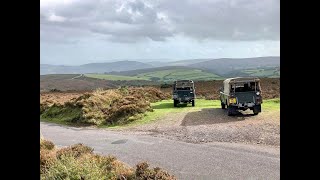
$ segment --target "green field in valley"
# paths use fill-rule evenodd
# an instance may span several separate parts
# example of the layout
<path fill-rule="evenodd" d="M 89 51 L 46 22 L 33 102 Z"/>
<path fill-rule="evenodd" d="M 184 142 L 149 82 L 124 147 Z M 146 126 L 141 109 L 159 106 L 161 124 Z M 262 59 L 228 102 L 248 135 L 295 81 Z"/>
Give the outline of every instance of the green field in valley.
<path fill-rule="evenodd" d="M 182 79 L 201 80 L 213 80 L 224 79 L 219 76 L 215 74 L 202 71 L 203 70 L 193 69 L 186 69 L 180 68 L 182 69 L 174 69 L 157 71 L 151 72 L 143 73 L 136 75 L 136 77 L 145 79 L 163 81 L 172 81 Z"/>
<path fill-rule="evenodd" d="M 165 81 L 165 82 L 177 80 L 181 79 L 202 80 L 216 80 L 223 79 L 223 78 L 215 74 L 202 71 L 203 70 L 182 68 L 180 69 L 176 69 L 162 70 L 136 74 L 135 76 L 114 75 L 106 74 L 85 74 L 85 76 L 93 78 L 109 80 L 141 80 L 160 81 Z"/>
<path fill-rule="evenodd" d="M 251 76 L 264 77 L 280 77 L 280 71 L 275 69 L 246 69 L 248 70 L 243 70 L 242 72 L 247 74 Z"/>
<path fill-rule="evenodd" d="M 98 79 L 111 80 L 115 81 L 118 80 L 149 80 L 147 79 L 137 77 L 125 76 L 117 75 L 101 74 L 85 74 L 86 77 L 94 78 Z"/>
<path fill-rule="evenodd" d="M 177 80 L 189 79 L 197 81 L 202 80 L 222 80 L 226 78 L 213 73 L 198 69 L 188 68 L 179 67 L 174 69 L 160 69 L 162 70 L 155 69 L 145 72 L 137 70 L 129 75 L 124 72 L 122 76 L 121 72 L 120 75 L 104 74 L 85 74 L 85 76 L 93 78 L 109 80 L 128 80 L 126 81 L 135 80 L 143 80 L 154 81 L 171 82 Z M 239 71 L 245 76 L 267 77 L 274 78 L 280 77 L 280 73 L 279 69 L 275 68 L 260 68 L 258 69 L 249 69 Z"/>

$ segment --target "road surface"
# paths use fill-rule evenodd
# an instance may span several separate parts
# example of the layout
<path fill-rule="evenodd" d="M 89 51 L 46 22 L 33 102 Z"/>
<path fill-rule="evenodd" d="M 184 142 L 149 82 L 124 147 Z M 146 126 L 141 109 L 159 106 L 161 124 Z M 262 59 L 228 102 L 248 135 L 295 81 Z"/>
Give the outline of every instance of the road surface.
<path fill-rule="evenodd" d="M 147 161 L 153 167 L 158 166 L 168 171 L 179 179 L 266 179 L 270 180 L 275 179 L 280 179 L 280 151 L 278 147 L 257 146 L 234 143 L 216 143 L 194 144 L 141 134 L 135 133 L 110 131 L 102 129 L 88 128 L 83 128 L 67 127 L 50 123 L 40 122 L 41 132 L 44 138 L 52 141 L 58 146 L 66 146 L 78 143 L 82 143 L 86 145 L 94 148 L 96 153 L 106 154 L 111 154 L 115 156 L 120 160 L 132 166 L 142 161 Z"/>

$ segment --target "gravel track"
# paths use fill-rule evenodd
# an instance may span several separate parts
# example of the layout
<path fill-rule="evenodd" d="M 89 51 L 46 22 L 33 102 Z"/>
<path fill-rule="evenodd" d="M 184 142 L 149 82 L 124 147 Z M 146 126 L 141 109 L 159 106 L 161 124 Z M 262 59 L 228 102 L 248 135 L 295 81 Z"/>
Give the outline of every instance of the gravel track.
<path fill-rule="evenodd" d="M 239 115 L 228 117 L 226 111 L 227 110 L 210 108 L 211 109 L 202 109 L 198 111 L 195 111 L 191 109 L 185 112 L 167 114 L 151 124 L 140 125 L 135 127 L 125 128 L 124 131 L 145 132 L 151 135 L 176 140 L 192 143 L 223 142 L 232 142 L 236 143 L 239 142 L 249 144 L 260 144 L 272 146 L 280 146 L 280 111 L 276 110 L 262 111 L 259 115 L 255 116 L 252 115 L 250 110 L 239 112 Z"/>

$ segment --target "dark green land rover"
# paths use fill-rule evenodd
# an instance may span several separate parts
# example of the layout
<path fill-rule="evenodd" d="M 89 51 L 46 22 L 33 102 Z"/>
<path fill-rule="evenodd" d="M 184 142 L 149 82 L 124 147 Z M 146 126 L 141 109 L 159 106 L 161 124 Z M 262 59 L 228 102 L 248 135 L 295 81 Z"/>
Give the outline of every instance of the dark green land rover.
<path fill-rule="evenodd" d="M 191 80 L 178 80 L 173 82 L 173 95 L 174 107 L 177 107 L 178 104 L 185 103 L 192 103 L 192 106 L 195 106 L 195 91 L 194 82 Z"/>

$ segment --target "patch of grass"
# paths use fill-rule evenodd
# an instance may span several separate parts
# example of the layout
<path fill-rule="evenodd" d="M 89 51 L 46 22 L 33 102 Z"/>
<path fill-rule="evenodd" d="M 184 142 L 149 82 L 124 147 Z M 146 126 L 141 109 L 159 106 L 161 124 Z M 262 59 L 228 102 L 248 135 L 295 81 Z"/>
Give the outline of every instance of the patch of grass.
<path fill-rule="evenodd" d="M 101 74 L 85 74 L 86 77 L 94 78 L 99 79 L 110 80 L 114 81 L 121 80 L 149 80 L 143 77 L 140 78 L 138 77 L 125 76 L 117 75 Z"/>
<path fill-rule="evenodd" d="M 40 116 L 40 118 L 44 120 L 49 122 L 53 122 L 61 124 L 68 124 L 75 123 L 80 121 L 82 117 L 82 111 L 81 107 L 67 105 L 67 106 L 58 105 L 54 104 L 53 106 L 49 107 L 45 110 L 43 112 Z"/>
<path fill-rule="evenodd" d="M 272 69 L 252 69 L 242 70 L 241 72 L 245 73 L 251 76 L 264 77 L 280 77 L 280 71 L 275 68 L 270 68 Z"/>
<path fill-rule="evenodd" d="M 271 99 L 263 100 L 262 107 L 263 108 L 262 111 L 265 109 L 268 110 L 280 110 L 280 98 L 273 98 L 275 99 Z"/>
<path fill-rule="evenodd" d="M 180 79 L 204 80 L 222 79 L 221 77 L 215 74 L 207 72 L 197 69 L 190 69 L 179 68 L 175 69 L 158 70 L 144 73 L 140 73 L 134 76 L 111 75 L 109 74 L 85 74 L 85 76 L 92 78 L 102 79 L 115 81 L 120 80 L 141 80 L 158 81 L 162 81 L 167 82 L 174 81 Z"/>
<path fill-rule="evenodd" d="M 115 129 L 124 128 L 134 126 L 141 125 L 153 122 L 157 120 L 167 114 L 172 113 L 178 113 L 188 111 L 197 111 L 201 109 L 210 108 L 221 108 L 220 100 L 212 100 L 200 99 L 196 99 L 195 103 L 196 103 L 194 108 L 190 104 L 186 105 L 181 105 L 178 107 L 174 107 L 173 104 L 173 100 L 163 100 L 159 102 L 152 103 L 151 106 L 154 110 L 151 112 L 146 112 L 143 117 L 138 120 L 135 121 L 122 126 L 117 125 L 115 126 L 110 126 L 107 128 Z M 277 98 L 276 99 L 272 99 L 264 100 L 262 106 L 262 111 L 267 110 L 280 110 L 280 100 L 281 99 Z M 98 126 L 101 128 L 105 128 L 107 126 Z"/>
<path fill-rule="evenodd" d="M 192 107 L 191 104 L 186 104 L 188 105 L 182 104 L 178 106 L 180 107 L 174 107 L 173 104 L 173 100 L 163 100 L 158 102 L 152 103 L 151 104 L 152 109 L 153 107 L 153 112 L 146 112 L 142 118 L 128 124 L 121 126 L 110 126 L 107 128 L 118 128 L 127 127 L 149 123 L 155 121 L 160 118 L 169 113 L 176 113 L 188 111 L 196 111 L 205 108 L 219 108 L 220 106 L 220 101 L 216 100 L 215 100 L 196 99 L 195 102 L 195 107 Z M 103 128 L 107 126 L 99 126 Z"/>
<path fill-rule="evenodd" d="M 264 69 L 245 69 L 247 70 L 243 70 L 242 72 L 250 74 L 254 73 L 258 73 L 259 72 L 264 71 Z"/>

